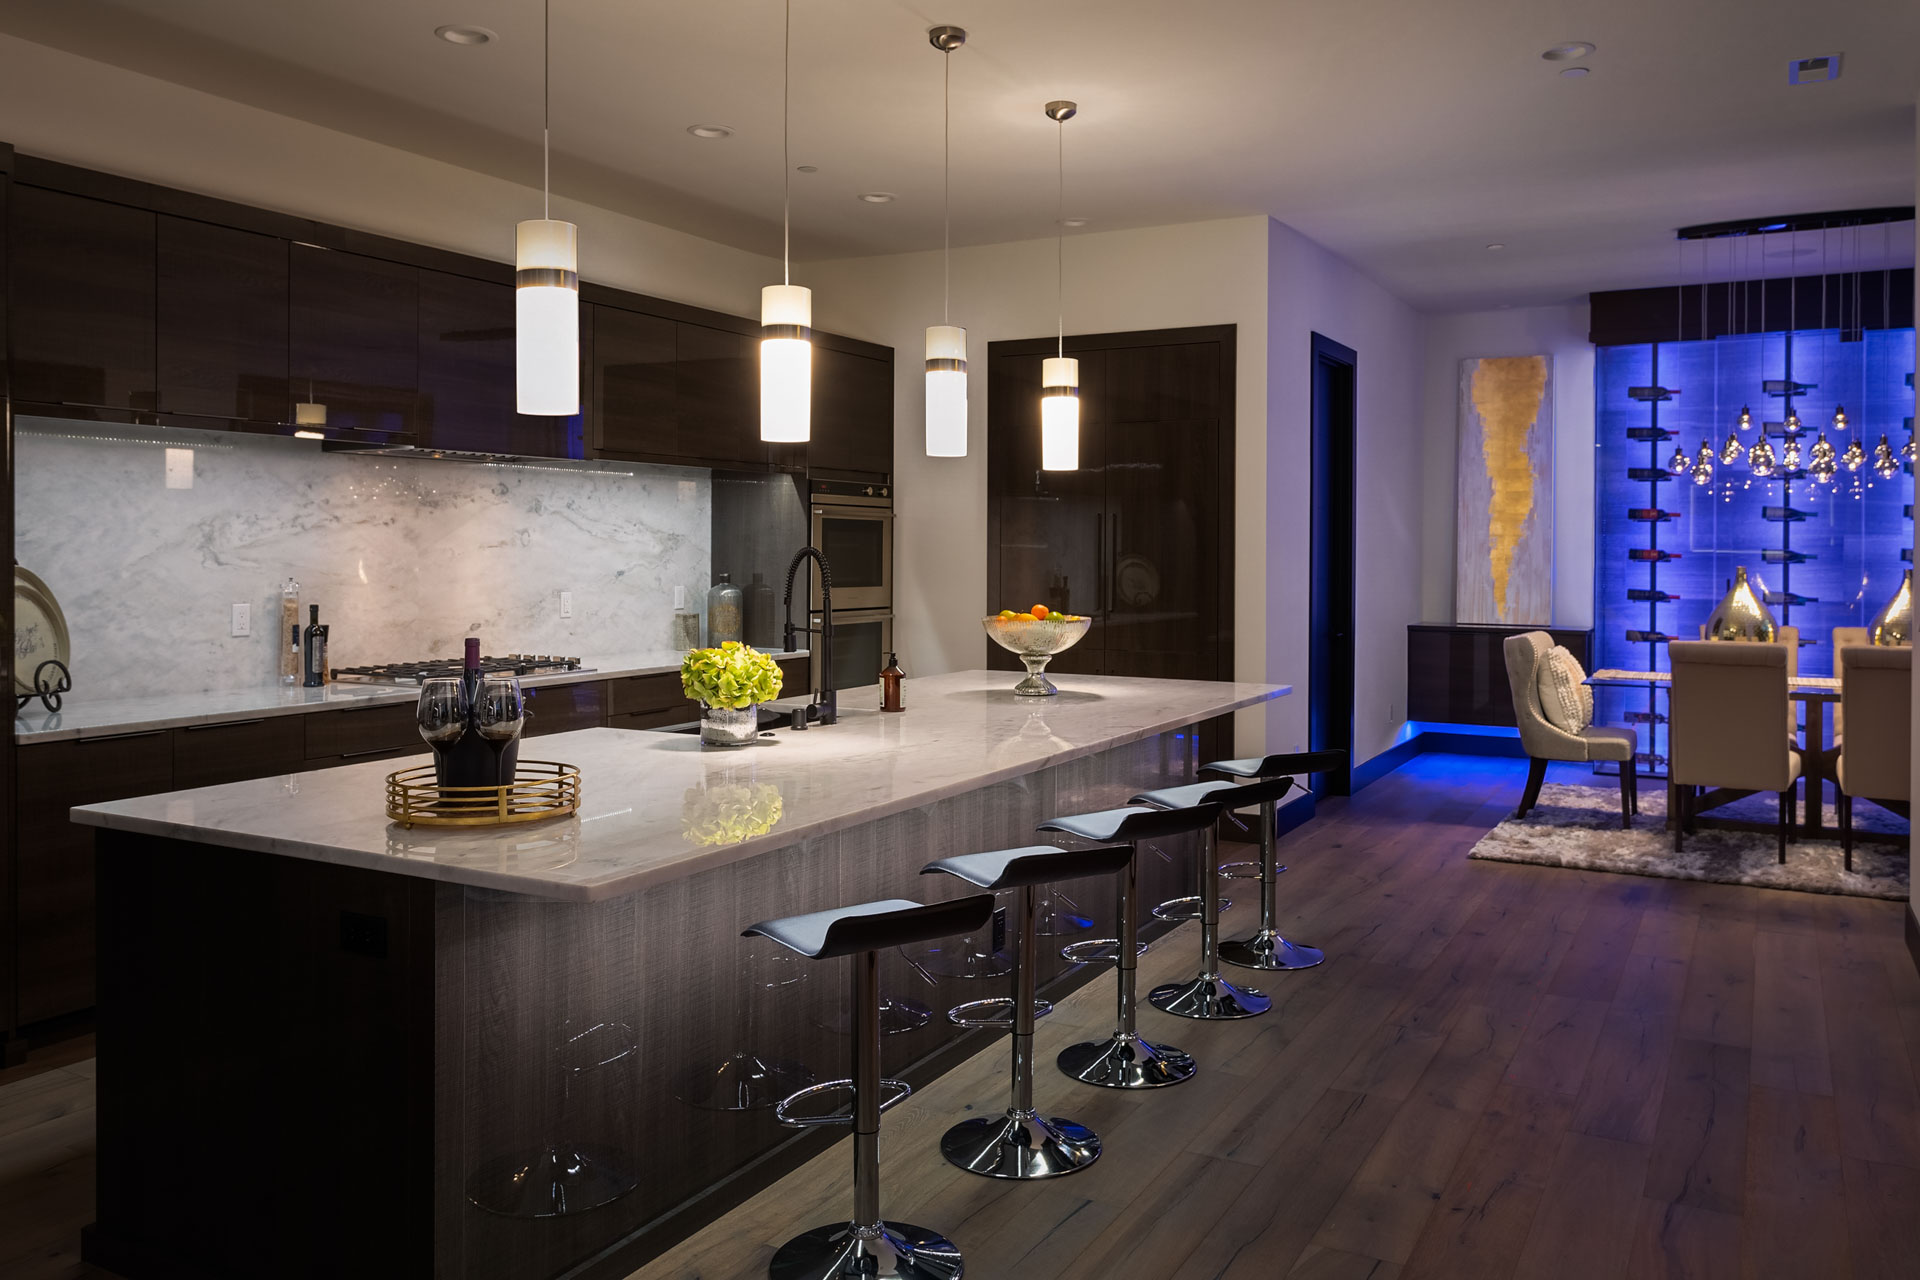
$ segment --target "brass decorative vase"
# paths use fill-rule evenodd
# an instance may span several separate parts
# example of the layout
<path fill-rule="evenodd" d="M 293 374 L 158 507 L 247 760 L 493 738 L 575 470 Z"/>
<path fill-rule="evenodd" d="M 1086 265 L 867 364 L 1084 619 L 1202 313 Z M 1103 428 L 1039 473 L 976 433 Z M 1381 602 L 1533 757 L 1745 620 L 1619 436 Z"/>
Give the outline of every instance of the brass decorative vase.
<path fill-rule="evenodd" d="M 1750 582 L 1747 567 L 1736 565 L 1735 578 L 1731 587 L 1710 616 L 1706 625 L 1706 639 L 1724 641 L 1773 642 L 1777 637 L 1776 622 L 1761 595 Z"/>
<path fill-rule="evenodd" d="M 1896 593 L 1869 623 L 1869 640 L 1872 645 L 1894 647 L 1911 645 L 1913 620 L 1912 581 L 1912 568 L 1904 572 L 1902 582 Z"/>

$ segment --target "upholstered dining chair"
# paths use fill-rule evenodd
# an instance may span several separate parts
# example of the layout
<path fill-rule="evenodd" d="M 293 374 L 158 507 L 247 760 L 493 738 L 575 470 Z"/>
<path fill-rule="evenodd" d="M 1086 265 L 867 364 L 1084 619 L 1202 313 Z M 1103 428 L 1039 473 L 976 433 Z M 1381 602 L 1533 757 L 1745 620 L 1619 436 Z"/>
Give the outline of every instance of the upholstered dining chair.
<path fill-rule="evenodd" d="M 1834 627 L 1831 634 L 1833 653 L 1832 669 L 1834 678 L 1844 682 L 1845 651 L 1849 648 L 1869 646 L 1871 642 L 1869 629 L 1865 627 Z M 1844 713 L 1843 704 L 1834 704 L 1832 711 L 1832 731 L 1833 745 L 1837 749 L 1844 730 Z"/>
<path fill-rule="evenodd" d="M 1503 649 L 1520 739 L 1530 761 L 1527 783 L 1515 817 L 1522 818 L 1536 805 L 1548 762 L 1620 762 L 1621 827 L 1630 828 L 1632 815 L 1637 812 L 1637 733 L 1631 728 L 1612 728 L 1589 725 L 1570 731 L 1549 721 L 1539 695 L 1540 668 L 1555 645 L 1550 634 L 1534 630 L 1505 638 Z"/>
<path fill-rule="evenodd" d="M 1903 816 L 1909 816 L 1912 648 L 1863 645 L 1836 651 L 1836 667 L 1841 673 L 1841 707 L 1850 709 L 1847 734 L 1840 746 L 1836 767 L 1838 815 L 1845 867 L 1851 871 L 1852 839 L 1852 799 L 1866 798 Z"/>
<path fill-rule="evenodd" d="M 1797 627 L 1782 625 L 1776 627 L 1776 644 L 1783 646 L 1787 655 L 1787 675 L 1790 681 L 1798 675 L 1799 633 Z M 1790 737 L 1800 733 L 1800 708 L 1790 697 L 1786 709 L 1786 721 Z M 1706 627 L 1703 623 L 1700 628 L 1700 639 L 1707 640 Z M 1746 641 L 1726 641 L 1730 643 L 1750 643 Z"/>
<path fill-rule="evenodd" d="M 1669 644 L 1671 679 L 1669 738 L 1669 812 L 1676 854 L 1699 809 L 1699 789 L 1713 788 L 1732 792 L 1719 802 L 1762 791 L 1775 791 L 1779 796 L 1778 859 L 1784 864 L 1789 832 L 1795 817 L 1794 786 L 1801 773 L 1801 759 L 1791 735 L 1779 731 L 1789 704 L 1789 650 L 1784 643 L 1676 641 Z"/>

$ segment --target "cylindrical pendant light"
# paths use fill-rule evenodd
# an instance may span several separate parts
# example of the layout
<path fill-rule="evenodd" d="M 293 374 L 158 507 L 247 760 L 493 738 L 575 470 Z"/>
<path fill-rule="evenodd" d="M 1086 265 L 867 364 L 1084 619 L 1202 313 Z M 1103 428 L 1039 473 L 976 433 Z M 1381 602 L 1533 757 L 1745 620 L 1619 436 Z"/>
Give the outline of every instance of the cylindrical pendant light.
<path fill-rule="evenodd" d="M 791 283 L 790 244 L 791 168 L 789 150 L 791 30 L 791 0 L 787 0 L 783 52 L 783 283 L 762 289 L 761 394 L 760 439 L 770 443 L 804 443 L 810 439 L 812 291 Z"/>
<path fill-rule="evenodd" d="M 938 26 L 929 31 L 929 42 L 943 54 L 943 323 L 926 329 L 925 372 L 925 450 L 928 457 L 965 457 L 968 450 L 967 357 L 965 328 L 950 324 L 951 239 L 950 234 L 950 54 L 967 40 L 965 30 L 955 26 Z"/>
<path fill-rule="evenodd" d="M 569 416 L 580 413 L 579 293 L 576 225 L 550 218 L 550 0 L 543 3 L 543 218 L 516 224 L 516 400 L 519 413 L 547 416 Z"/>
<path fill-rule="evenodd" d="M 1056 224 L 1058 324 L 1057 356 L 1043 361 L 1041 411 L 1042 439 L 1041 469 L 1054 471 L 1079 469 L 1079 400 L 1077 359 L 1064 357 L 1064 123 L 1078 111 L 1075 103 L 1065 100 L 1050 102 L 1044 110 L 1057 126 L 1058 187 Z"/>

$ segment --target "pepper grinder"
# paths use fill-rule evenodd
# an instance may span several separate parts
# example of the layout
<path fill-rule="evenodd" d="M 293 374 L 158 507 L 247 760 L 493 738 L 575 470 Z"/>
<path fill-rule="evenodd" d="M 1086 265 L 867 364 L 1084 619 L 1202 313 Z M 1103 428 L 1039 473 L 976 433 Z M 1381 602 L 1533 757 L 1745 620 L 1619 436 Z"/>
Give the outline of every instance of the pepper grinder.
<path fill-rule="evenodd" d="M 902 685 L 905 675 L 898 662 L 897 653 L 889 653 L 887 666 L 878 674 L 882 688 L 882 700 L 881 711 L 886 712 L 903 712 Z"/>

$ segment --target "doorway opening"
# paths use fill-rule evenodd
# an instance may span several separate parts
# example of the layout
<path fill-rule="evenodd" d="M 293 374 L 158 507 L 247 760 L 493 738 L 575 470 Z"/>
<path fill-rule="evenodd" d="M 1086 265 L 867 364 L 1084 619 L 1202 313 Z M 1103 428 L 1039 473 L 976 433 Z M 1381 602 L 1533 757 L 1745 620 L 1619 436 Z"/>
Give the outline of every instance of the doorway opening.
<path fill-rule="evenodd" d="M 1316 333 L 1311 338 L 1311 525 L 1310 542 L 1309 749 L 1347 752 L 1347 768 L 1320 776 L 1314 787 L 1315 795 L 1350 795 L 1352 787 L 1355 660 L 1355 351 Z"/>

